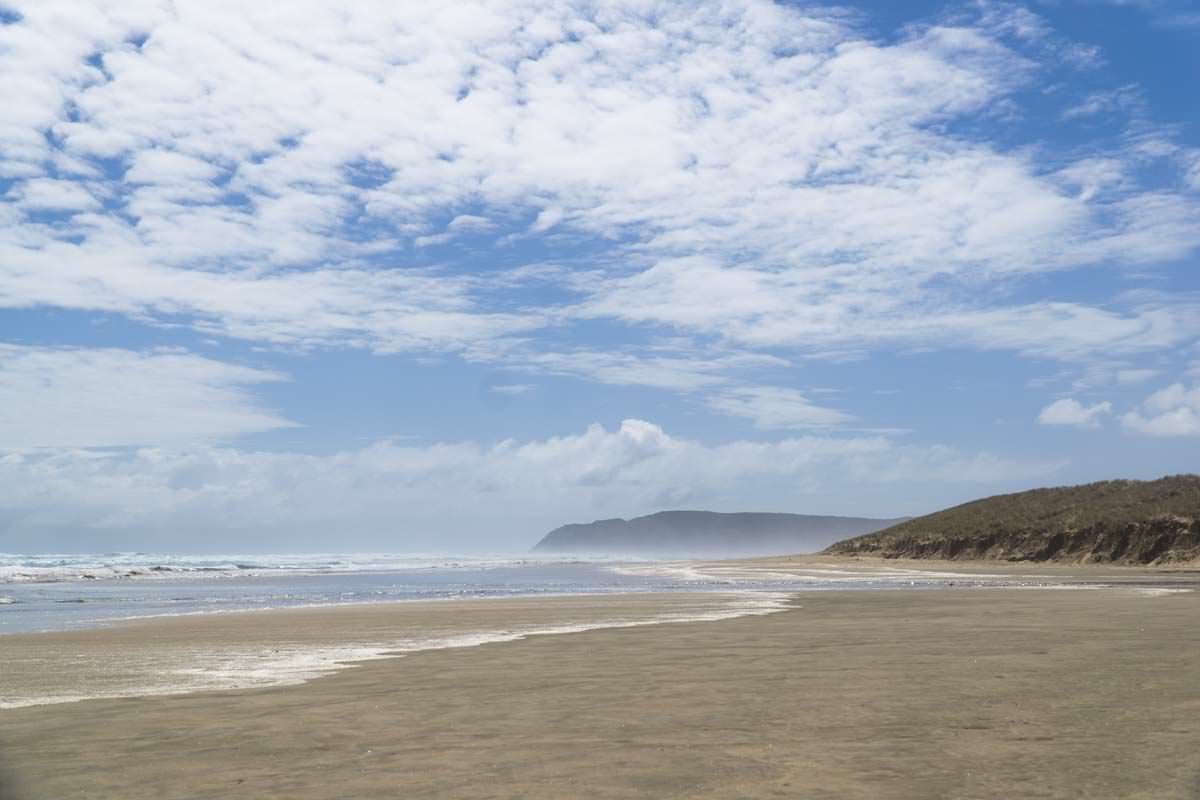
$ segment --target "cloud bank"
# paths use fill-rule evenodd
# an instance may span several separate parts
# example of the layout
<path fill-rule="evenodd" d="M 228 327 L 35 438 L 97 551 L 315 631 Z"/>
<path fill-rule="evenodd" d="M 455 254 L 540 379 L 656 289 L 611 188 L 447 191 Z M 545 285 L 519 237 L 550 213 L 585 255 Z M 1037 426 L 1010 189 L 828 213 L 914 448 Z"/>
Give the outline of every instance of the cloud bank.
<path fill-rule="evenodd" d="M 387 442 L 325 456 L 259 452 L 210 447 L 181 450 L 146 448 L 121 452 L 86 450 L 10 453 L 0 457 L 0 548 L 50 550 L 63 542 L 130 548 L 267 550 L 312 548 L 335 537 L 341 546 L 386 550 L 525 549 L 551 528 L 569 521 L 644 513 L 666 508 L 697 507 L 733 510 L 751 508 L 780 508 L 858 514 L 890 501 L 895 514 L 920 511 L 896 497 L 905 487 L 932 480 L 947 484 L 949 497 L 970 493 L 974 485 L 1029 481 L 1055 472 L 1062 463 L 1008 459 L 938 446 L 901 445 L 885 437 L 836 438 L 805 436 L 770 442 L 733 441 L 714 445 L 673 437 L 653 423 L 628 419 L 613 431 L 594 424 L 578 434 L 526 441 L 503 441 L 488 447 L 468 442 L 416 445 Z"/>

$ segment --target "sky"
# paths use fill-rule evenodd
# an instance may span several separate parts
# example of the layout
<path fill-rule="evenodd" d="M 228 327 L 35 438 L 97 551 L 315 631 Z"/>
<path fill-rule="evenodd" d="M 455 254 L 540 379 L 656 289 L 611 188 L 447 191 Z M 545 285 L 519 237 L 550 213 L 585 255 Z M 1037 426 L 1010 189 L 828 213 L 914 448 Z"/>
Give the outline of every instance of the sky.
<path fill-rule="evenodd" d="M 1200 7 L 1182 0 L 1034 0 L 1028 4 L 683 2 L 234 3 L 222 0 L 0 1 L 0 551 L 521 551 L 558 524 L 684 508 L 896 517 L 1035 486 L 1200 470 Z"/>

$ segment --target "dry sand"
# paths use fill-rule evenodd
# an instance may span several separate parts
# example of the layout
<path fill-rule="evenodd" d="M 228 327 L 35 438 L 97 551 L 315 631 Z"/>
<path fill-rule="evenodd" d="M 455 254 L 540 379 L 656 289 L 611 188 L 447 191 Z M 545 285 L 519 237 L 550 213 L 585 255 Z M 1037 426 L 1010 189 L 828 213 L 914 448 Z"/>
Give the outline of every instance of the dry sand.
<path fill-rule="evenodd" d="M 3 797 L 28 798 L 530 798 L 1200 798 L 1200 592 L 1149 594 L 1136 586 L 1151 573 L 1124 570 L 1131 587 L 1069 590 L 965 588 L 798 593 L 790 609 L 767 616 L 554 635 L 464 649 L 427 651 L 371 662 L 296 686 L 144 698 L 110 699 L 0 711 L 0 745 L 12 779 Z M 44 653 L 84 636 L 94 656 L 194 636 L 202 648 L 253 635 L 263 640 L 353 638 L 401 623 L 475 628 L 496 623 L 478 615 L 524 615 L 537 623 L 581 612 L 582 599 L 416 604 L 155 621 L 102 631 L 41 636 Z M 0 667 L 23 647 L 37 651 L 38 635 L 0 638 Z M 610 602 L 673 602 L 646 596 Z"/>

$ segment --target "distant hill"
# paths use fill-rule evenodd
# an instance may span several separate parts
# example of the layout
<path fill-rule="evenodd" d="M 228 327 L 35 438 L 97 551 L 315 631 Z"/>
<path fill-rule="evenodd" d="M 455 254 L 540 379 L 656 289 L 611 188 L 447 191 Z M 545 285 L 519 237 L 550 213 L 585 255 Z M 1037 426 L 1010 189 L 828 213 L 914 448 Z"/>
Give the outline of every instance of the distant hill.
<path fill-rule="evenodd" d="M 551 531 L 534 548 L 535 552 L 645 555 L 683 557 L 726 557 L 814 552 L 838 540 L 887 527 L 897 520 L 774 513 L 722 513 L 702 511 L 667 511 L 632 519 L 606 519 L 584 524 L 568 524 Z"/>
<path fill-rule="evenodd" d="M 1200 560 L 1200 475 L 1178 475 L 1151 481 L 1115 480 L 1070 487 L 1048 488 L 982 499 L 894 525 L 886 529 L 836 543 L 824 552 L 834 555 L 871 555 L 889 558 L 973 559 L 1154 564 Z"/>

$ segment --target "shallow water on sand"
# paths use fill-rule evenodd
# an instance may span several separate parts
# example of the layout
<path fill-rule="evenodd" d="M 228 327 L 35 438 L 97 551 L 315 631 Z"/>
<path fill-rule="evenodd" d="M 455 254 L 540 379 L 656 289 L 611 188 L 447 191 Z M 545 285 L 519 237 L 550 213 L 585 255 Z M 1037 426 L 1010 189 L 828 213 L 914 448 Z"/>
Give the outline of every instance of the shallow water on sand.
<path fill-rule="evenodd" d="M 537 635 L 771 614 L 803 602 L 798 592 L 985 586 L 1023 588 L 1098 588 L 1114 578 L 1136 593 L 1193 591 L 1155 575 L 1068 575 L 931 566 L 923 569 L 881 562 L 845 563 L 816 557 L 734 562 L 620 562 L 572 558 L 397 556 L 166 557 L 125 554 L 117 556 L 10 558 L 8 580 L 0 585 L 0 633 L 8 634 L 0 648 L 0 709 L 103 697 L 122 697 L 285 685 L 309 680 L 359 662 L 425 650 L 464 647 Z M 291 609 L 269 614 L 221 613 Z M 123 620 L 139 620 L 136 625 L 112 625 Z"/>
<path fill-rule="evenodd" d="M 788 591 L 853 588 L 926 587 L 943 585 L 954 578 L 951 574 L 904 571 L 810 571 L 794 574 L 762 573 L 738 574 L 720 569 L 703 570 L 677 562 L 631 562 L 627 560 L 501 556 L 387 555 L 173 556 L 136 554 L 72 556 L 0 556 L 0 633 L 79 629 L 129 618 L 307 606 L 464 598 L 490 598 L 642 592 L 753 590 Z"/>

